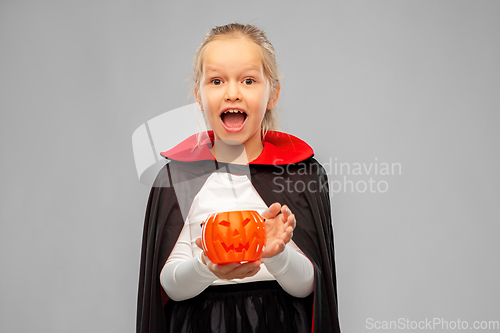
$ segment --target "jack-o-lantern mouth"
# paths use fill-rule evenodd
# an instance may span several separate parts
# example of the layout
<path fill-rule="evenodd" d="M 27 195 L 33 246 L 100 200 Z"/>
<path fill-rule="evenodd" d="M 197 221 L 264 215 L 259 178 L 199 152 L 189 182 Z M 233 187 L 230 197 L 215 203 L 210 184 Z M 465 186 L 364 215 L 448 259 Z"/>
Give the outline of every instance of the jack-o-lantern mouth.
<path fill-rule="evenodd" d="M 232 250 L 237 253 L 241 253 L 244 250 L 248 251 L 249 247 L 249 243 L 248 242 L 244 245 L 240 243 L 239 243 L 238 247 L 235 248 L 234 244 L 232 244 L 228 246 L 223 242 L 221 242 L 221 244 L 226 252 L 228 252 Z"/>
<path fill-rule="evenodd" d="M 236 253 L 241 253 L 244 251 L 242 250 L 248 251 L 250 246 L 250 242 L 246 242 L 245 244 L 239 243 L 235 248 L 234 244 L 227 245 L 223 240 L 220 235 L 216 235 L 215 240 L 219 242 L 227 253 L 230 251 L 234 251 Z M 259 235 L 255 232 L 254 232 L 250 239 L 252 240 L 257 239 L 259 239 Z"/>

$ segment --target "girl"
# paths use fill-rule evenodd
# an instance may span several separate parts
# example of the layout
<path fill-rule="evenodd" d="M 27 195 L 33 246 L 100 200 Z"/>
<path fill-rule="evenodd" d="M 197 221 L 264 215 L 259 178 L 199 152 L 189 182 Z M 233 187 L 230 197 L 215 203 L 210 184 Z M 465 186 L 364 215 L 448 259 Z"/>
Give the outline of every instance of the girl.
<path fill-rule="evenodd" d="M 139 286 L 137 332 L 340 332 L 337 307 L 333 238 L 327 177 L 323 169 L 313 157 L 313 150 L 303 141 L 290 135 L 275 131 L 274 108 L 280 96 L 280 84 L 274 50 L 264 33 L 254 26 L 234 23 L 212 29 L 199 47 L 194 60 L 194 95 L 212 131 L 190 137 L 172 149 L 161 154 L 170 161 L 159 173 L 150 194 L 145 221 Z M 256 210 L 265 218 L 267 241 L 259 261 L 218 265 L 211 262 L 201 249 L 201 223 L 210 213 L 235 210 Z"/>

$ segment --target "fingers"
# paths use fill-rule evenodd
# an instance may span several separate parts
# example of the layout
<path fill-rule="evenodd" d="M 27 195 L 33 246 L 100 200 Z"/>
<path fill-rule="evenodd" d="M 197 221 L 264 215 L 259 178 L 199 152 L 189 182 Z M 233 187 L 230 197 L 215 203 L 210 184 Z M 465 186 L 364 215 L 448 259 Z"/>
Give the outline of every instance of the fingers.
<path fill-rule="evenodd" d="M 280 252 L 284 251 L 286 244 L 285 242 L 277 242 L 276 246 L 275 247 L 275 251 L 278 253 L 282 253 Z"/>
<path fill-rule="evenodd" d="M 233 263 L 221 265 L 215 264 L 211 262 L 206 264 L 214 273 L 215 274 L 220 277 L 219 275 L 223 276 L 229 273 L 237 268 L 241 266 L 241 264 L 239 263 Z"/>
<path fill-rule="evenodd" d="M 281 206 L 278 202 L 274 203 L 270 206 L 261 214 L 264 218 L 269 219 L 275 218 L 277 214 L 281 211 L 282 215 L 278 217 L 285 225 L 285 229 L 286 227 L 291 226 L 293 231 L 293 228 L 294 230 L 296 224 L 294 215 L 289 208 L 285 205 Z"/>
<path fill-rule="evenodd" d="M 286 205 L 284 205 L 281 210 L 282 212 L 282 216 L 281 221 L 284 223 L 283 228 L 283 232 L 280 238 L 283 242 L 283 244 L 279 246 L 276 250 L 278 254 L 284 250 L 284 246 L 292 239 L 293 235 L 293 230 L 295 229 L 296 225 L 296 221 L 295 216 L 291 211 Z"/>
<path fill-rule="evenodd" d="M 266 245 L 261 255 L 262 258 L 269 258 L 275 256 L 285 250 L 286 242 L 279 238 L 277 239 L 276 239 L 272 242 Z"/>
<path fill-rule="evenodd" d="M 280 210 L 281 206 L 280 204 L 276 202 L 269 206 L 261 215 L 263 217 L 267 219 L 271 219 L 275 217 L 278 213 Z"/>
<path fill-rule="evenodd" d="M 293 229 L 290 227 L 288 227 L 282 235 L 281 240 L 282 238 L 283 243 L 285 244 L 289 243 L 293 236 Z"/>
<path fill-rule="evenodd" d="M 295 220 L 295 216 L 294 215 L 288 207 L 289 206 L 283 205 L 281 208 L 281 213 L 282 211 L 281 218 L 284 223 L 290 222 L 288 221 L 293 221 Z"/>
<path fill-rule="evenodd" d="M 281 208 L 282 216 L 281 215 L 283 222 L 287 222 L 286 221 L 291 214 L 291 212 L 289 208 L 285 205 L 284 204 Z"/>
<path fill-rule="evenodd" d="M 208 268 L 218 277 L 221 279 L 240 279 L 252 276 L 258 273 L 260 266 L 262 262 L 259 259 L 258 261 L 245 263 L 232 263 L 223 265 L 219 265 L 211 263 L 207 264 Z"/>
<path fill-rule="evenodd" d="M 296 226 L 296 221 L 295 216 L 291 211 L 285 204 L 281 209 L 282 213 L 282 220 L 285 225 L 284 226 L 284 227 L 287 233 L 289 228 L 292 235 L 294 230 Z"/>
<path fill-rule="evenodd" d="M 195 241 L 196 245 L 200 248 L 202 249 L 202 243 L 201 238 L 197 238 Z"/>

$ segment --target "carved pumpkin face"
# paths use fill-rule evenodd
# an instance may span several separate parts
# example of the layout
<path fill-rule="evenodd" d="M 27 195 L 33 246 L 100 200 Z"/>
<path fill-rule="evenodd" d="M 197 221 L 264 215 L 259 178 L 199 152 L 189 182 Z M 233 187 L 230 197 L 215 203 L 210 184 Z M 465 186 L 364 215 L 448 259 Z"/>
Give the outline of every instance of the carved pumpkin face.
<path fill-rule="evenodd" d="M 213 263 L 220 264 L 248 261 L 254 261 L 260 258 L 266 239 L 266 234 L 263 219 L 256 211 L 234 211 L 230 212 L 226 212 L 210 214 L 203 223 L 202 232 L 202 246 L 205 253 Z"/>

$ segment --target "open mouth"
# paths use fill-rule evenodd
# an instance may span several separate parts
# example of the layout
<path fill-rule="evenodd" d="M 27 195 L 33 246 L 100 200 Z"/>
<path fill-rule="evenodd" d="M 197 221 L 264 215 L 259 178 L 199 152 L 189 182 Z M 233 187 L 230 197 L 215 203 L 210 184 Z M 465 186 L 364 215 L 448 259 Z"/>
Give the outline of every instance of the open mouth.
<path fill-rule="evenodd" d="M 227 131 L 232 132 L 236 132 L 241 130 L 244 126 L 245 122 L 247 118 L 247 114 L 243 111 L 239 109 L 229 109 L 221 114 L 220 118 L 223 125 Z"/>

